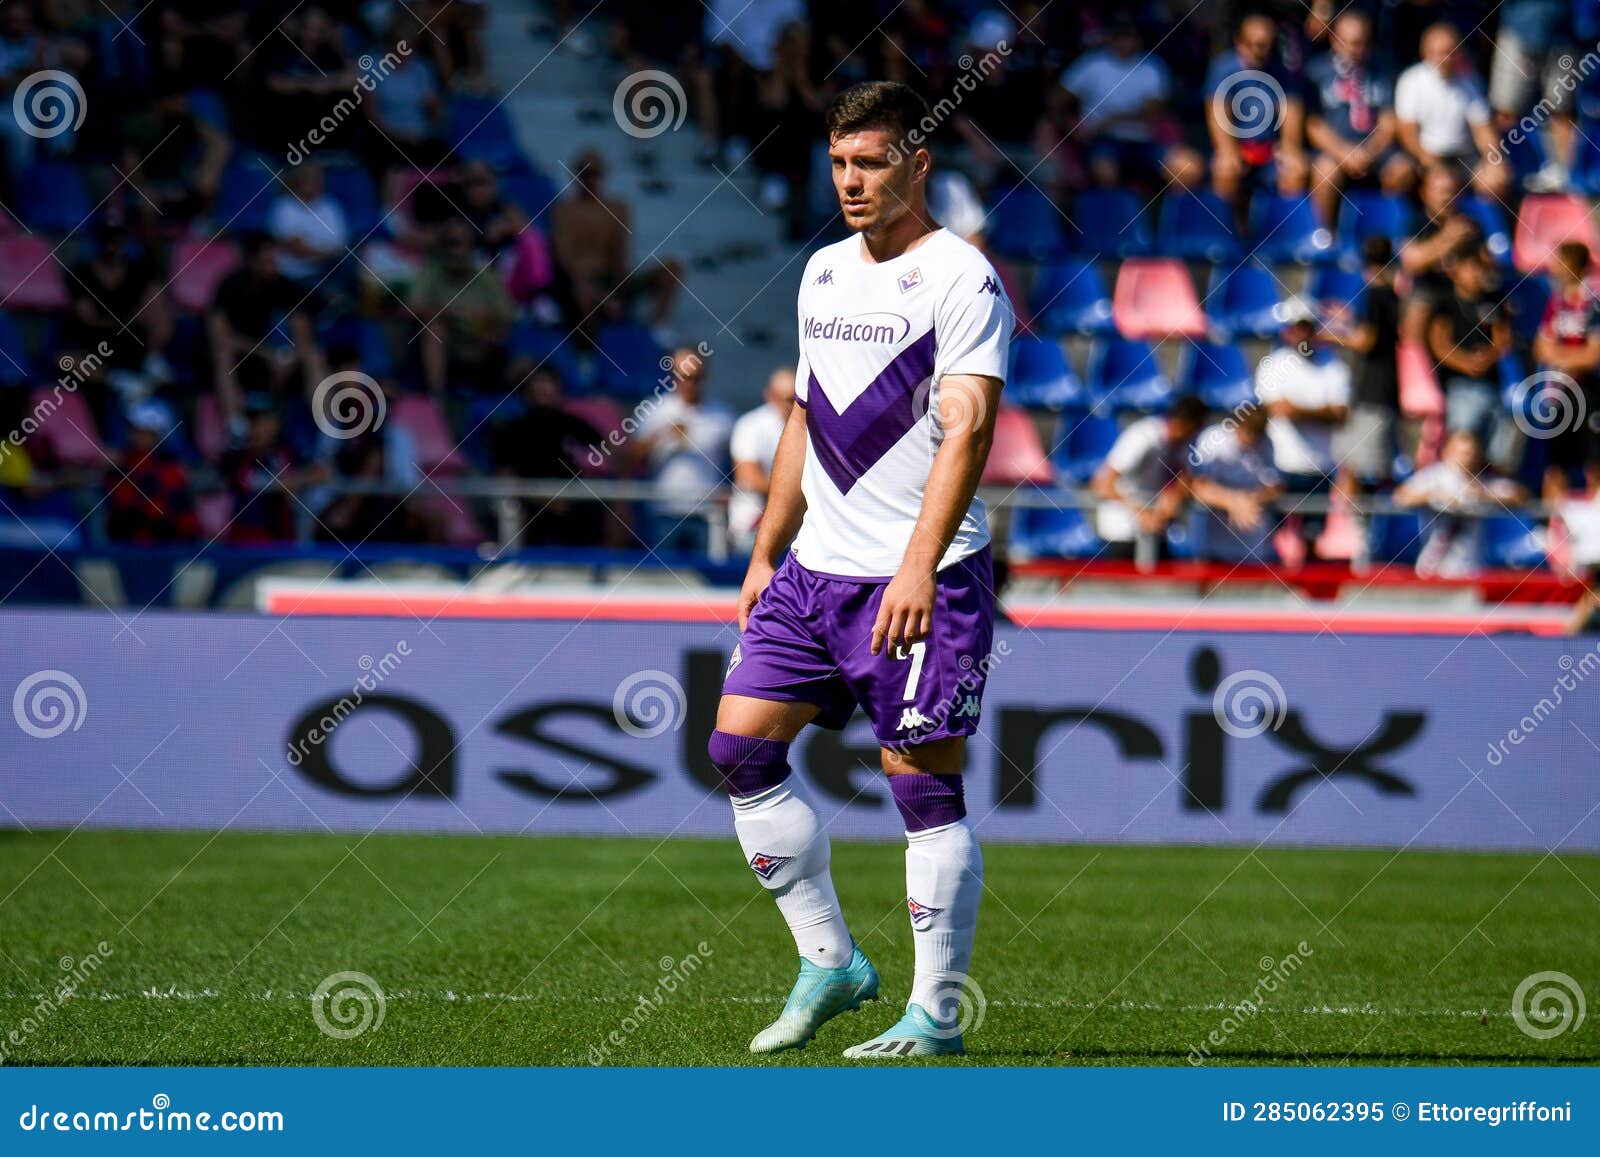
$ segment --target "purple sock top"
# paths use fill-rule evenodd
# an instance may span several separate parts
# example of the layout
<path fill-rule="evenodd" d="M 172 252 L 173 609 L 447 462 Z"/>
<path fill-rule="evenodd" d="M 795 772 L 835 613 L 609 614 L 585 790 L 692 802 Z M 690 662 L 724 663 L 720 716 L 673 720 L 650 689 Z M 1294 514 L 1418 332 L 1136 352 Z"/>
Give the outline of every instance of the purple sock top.
<path fill-rule="evenodd" d="M 963 778 L 960 774 L 944 775 L 921 772 L 911 772 L 888 776 L 892 792 L 908 833 L 947 825 L 965 817 Z"/>
<path fill-rule="evenodd" d="M 723 778 L 723 788 L 732 796 L 750 796 L 772 788 L 783 782 L 791 772 L 787 760 L 788 744 L 777 740 L 740 736 L 714 729 L 708 743 L 708 754 Z"/>

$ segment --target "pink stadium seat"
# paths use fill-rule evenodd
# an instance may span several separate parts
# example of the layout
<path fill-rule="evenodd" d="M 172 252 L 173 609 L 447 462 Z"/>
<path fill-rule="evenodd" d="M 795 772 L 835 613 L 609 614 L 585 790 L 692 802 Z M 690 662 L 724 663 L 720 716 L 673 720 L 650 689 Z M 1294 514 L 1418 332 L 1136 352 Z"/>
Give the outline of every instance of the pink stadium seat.
<path fill-rule="evenodd" d="M 80 393 L 59 391 L 54 387 L 39 387 L 32 391 L 30 398 L 30 413 L 40 422 L 35 436 L 48 448 L 48 458 L 61 465 L 103 469 L 109 465 L 110 459 L 100 439 L 92 413 Z"/>
<path fill-rule="evenodd" d="M 1513 258 L 1516 269 L 1524 273 L 1540 271 L 1545 268 L 1556 247 L 1565 241 L 1582 241 L 1593 250 L 1600 250 L 1600 242 L 1586 202 L 1575 195 L 1529 195 L 1523 201 L 1516 225 L 1513 246 Z"/>
<path fill-rule="evenodd" d="M 208 540 L 221 539 L 233 515 L 235 505 L 233 495 L 226 491 L 217 491 L 198 495 L 196 499 L 196 513 L 202 535 Z"/>
<path fill-rule="evenodd" d="M 1135 258 L 1124 261 L 1118 274 L 1113 296 L 1113 316 L 1117 329 L 1125 338 L 1145 340 L 1161 340 L 1175 336 L 1202 338 L 1206 335 L 1206 321 L 1191 278 L 1184 264 L 1179 260 Z"/>
<path fill-rule="evenodd" d="M 37 236 L 24 234 L 0 238 L 0 308 L 12 310 L 52 310 L 64 308 L 70 303 L 62 272 L 48 244 Z"/>
<path fill-rule="evenodd" d="M 1444 414 L 1444 400 L 1432 359 L 1424 347 L 1417 342 L 1401 342 L 1397 350 L 1397 366 L 1399 378 L 1401 408 L 1405 414 L 1415 417 L 1436 417 Z"/>
<path fill-rule="evenodd" d="M 215 395 L 206 394 L 199 397 L 196 403 L 193 439 L 195 447 L 206 461 L 214 463 L 219 461 L 228 446 L 229 436 L 219 401 Z"/>
<path fill-rule="evenodd" d="M 461 473 L 466 467 L 465 460 L 457 448 L 457 441 L 443 412 L 432 397 L 411 395 L 396 399 L 390 405 L 387 420 L 395 422 L 409 432 L 415 441 L 419 464 L 425 472 Z"/>
<path fill-rule="evenodd" d="M 209 309 L 222 280 L 240 265 L 239 249 L 230 242 L 195 240 L 178 241 L 172 262 L 170 292 L 179 309 L 191 312 L 202 312 Z"/>
<path fill-rule="evenodd" d="M 1046 455 L 1032 417 L 1020 408 L 1004 406 L 998 412 L 993 446 L 982 479 L 982 484 L 1012 486 L 1027 484 L 1048 485 L 1054 481 L 1054 470 Z"/>

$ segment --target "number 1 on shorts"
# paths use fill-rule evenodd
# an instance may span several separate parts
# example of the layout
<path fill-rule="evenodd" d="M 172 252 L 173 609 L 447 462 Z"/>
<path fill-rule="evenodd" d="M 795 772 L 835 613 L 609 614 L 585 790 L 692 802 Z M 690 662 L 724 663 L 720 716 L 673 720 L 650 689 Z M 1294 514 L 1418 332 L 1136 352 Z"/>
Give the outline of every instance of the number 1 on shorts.
<path fill-rule="evenodd" d="M 896 645 L 896 659 L 903 660 L 909 658 L 911 663 L 903 695 L 903 701 L 914 701 L 924 662 L 926 647 L 926 640 L 921 640 L 910 645 L 908 657 L 907 648 Z"/>

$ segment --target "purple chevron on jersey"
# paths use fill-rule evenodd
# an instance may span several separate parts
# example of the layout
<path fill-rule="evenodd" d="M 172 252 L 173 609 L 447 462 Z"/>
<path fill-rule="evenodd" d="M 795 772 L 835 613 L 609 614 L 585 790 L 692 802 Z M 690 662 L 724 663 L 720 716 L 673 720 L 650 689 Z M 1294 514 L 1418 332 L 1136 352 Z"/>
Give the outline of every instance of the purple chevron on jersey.
<path fill-rule="evenodd" d="M 866 389 L 841 411 L 835 408 L 813 370 L 808 385 L 807 427 L 817 460 L 842 494 L 846 492 L 928 413 L 929 394 L 918 389 L 931 377 L 935 365 L 936 345 L 934 330 L 930 330 L 895 356 Z"/>

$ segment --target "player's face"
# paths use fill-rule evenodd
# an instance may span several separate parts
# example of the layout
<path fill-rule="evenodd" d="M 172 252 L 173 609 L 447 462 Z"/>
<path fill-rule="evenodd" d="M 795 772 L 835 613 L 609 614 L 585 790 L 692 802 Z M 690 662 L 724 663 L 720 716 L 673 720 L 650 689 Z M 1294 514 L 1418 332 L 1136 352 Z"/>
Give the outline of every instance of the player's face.
<path fill-rule="evenodd" d="M 920 148 L 908 154 L 885 130 L 870 129 L 834 137 L 829 152 L 834 183 L 846 224 L 855 231 L 876 230 L 892 223 L 919 203 L 924 193 L 930 158 L 926 150 Z"/>

